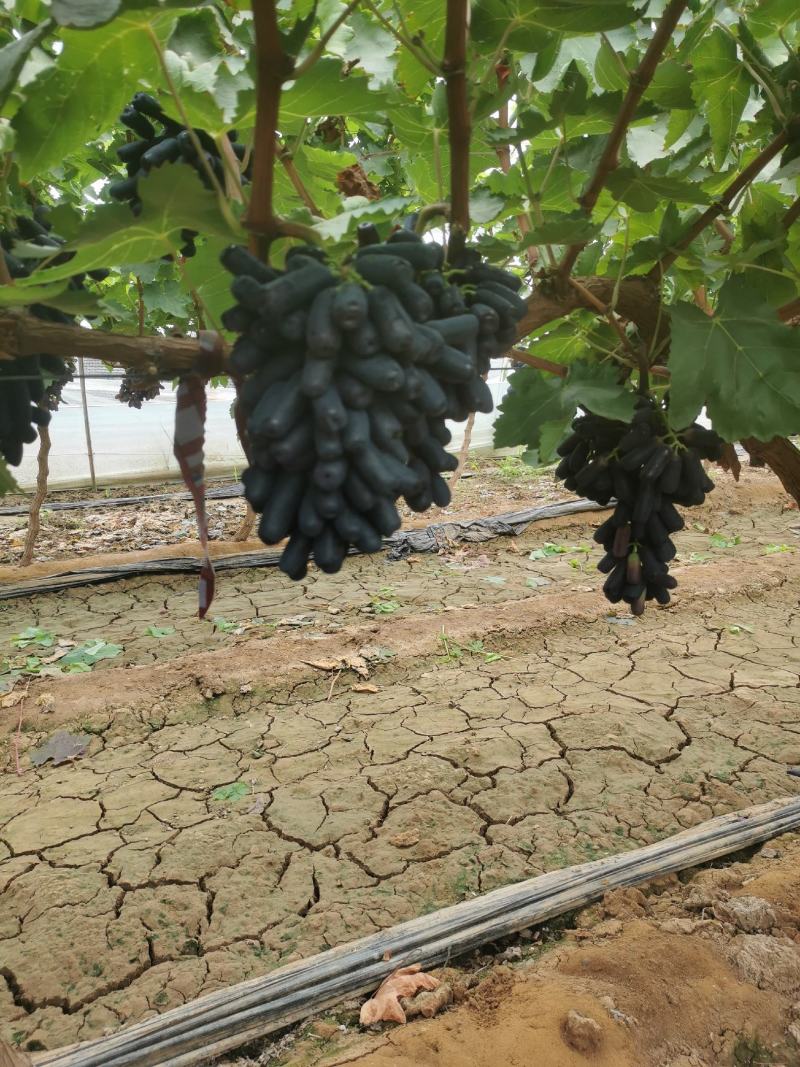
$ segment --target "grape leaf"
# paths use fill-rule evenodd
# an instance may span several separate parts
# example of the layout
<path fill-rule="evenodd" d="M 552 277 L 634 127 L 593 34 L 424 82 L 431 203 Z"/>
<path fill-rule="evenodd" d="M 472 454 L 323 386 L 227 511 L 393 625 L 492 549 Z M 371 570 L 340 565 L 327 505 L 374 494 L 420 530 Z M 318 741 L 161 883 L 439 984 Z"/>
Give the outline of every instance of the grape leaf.
<path fill-rule="evenodd" d="M 177 163 L 157 170 L 140 181 L 139 190 L 143 205 L 142 213 L 135 218 L 127 204 L 102 205 L 85 220 L 74 240 L 63 247 L 67 250 L 76 250 L 76 255 L 67 263 L 35 272 L 30 278 L 18 280 L 17 287 L 22 288 L 70 277 L 78 272 L 96 268 L 149 261 L 167 253 L 174 253 L 181 245 L 180 230 L 185 227 L 202 233 L 225 236 L 229 241 L 241 235 L 231 232 L 220 212 L 215 194 L 204 187 L 197 173 L 186 164 Z"/>
<path fill-rule="evenodd" d="M 590 241 L 600 233 L 600 226 L 591 222 L 582 211 L 567 213 L 545 213 L 541 221 L 534 225 L 530 232 L 524 236 L 523 247 L 535 245 L 580 243 Z"/>
<path fill-rule="evenodd" d="M 609 363 L 602 364 L 584 361 L 578 361 L 570 365 L 563 392 L 564 404 L 567 409 L 572 410 L 577 406 L 584 407 L 593 413 L 609 419 L 616 419 L 627 422 L 631 419 L 634 409 L 634 394 L 619 382 L 619 370 Z"/>
<path fill-rule="evenodd" d="M 341 61 L 331 57 L 318 60 L 314 66 L 312 75 L 294 82 L 281 96 L 281 129 L 295 129 L 304 124 L 307 118 L 334 115 L 361 116 L 372 116 L 388 109 L 389 98 L 385 91 L 370 89 L 367 77 L 354 72 L 343 77 Z M 253 92 L 240 94 L 241 107 L 236 122 L 244 126 L 252 126 L 255 121 L 255 97 Z"/>
<path fill-rule="evenodd" d="M 91 742 L 91 734 L 75 734 L 65 731 L 58 731 L 43 745 L 32 751 L 30 755 L 31 763 L 35 766 L 41 766 L 50 759 L 55 767 L 56 766 L 72 761 L 84 755 Z"/>
<path fill-rule="evenodd" d="M 174 13 L 152 11 L 122 14 L 105 26 L 90 30 L 64 30 L 61 35 L 64 46 L 56 64 L 40 78 L 36 90 L 12 119 L 17 135 L 17 157 L 22 180 L 29 180 L 59 165 L 76 147 L 96 138 L 116 121 L 118 113 L 142 82 L 158 82 L 158 64 L 153 44 L 143 29 L 149 26 L 161 41 L 166 38 L 176 18 Z"/>
<path fill-rule="evenodd" d="M 52 16 L 59 25 L 79 29 L 89 29 L 103 25 L 113 19 L 118 13 L 121 6 L 121 0 L 51 0 L 50 7 L 50 12 Z"/>
<path fill-rule="evenodd" d="M 18 76 L 30 52 L 52 28 L 51 20 L 45 20 L 31 30 L 12 41 L 0 49 L 0 107 L 4 104 L 15 84 Z"/>
<path fill-rule="evenodd" d="M 525 366 L 514 371 L 508 378 L 508 391 L 498 406 L 498 415 L 494 424 L 494 444 L 496 448 L 515 447 L 523 444 L 532 449 L 538 449 L 543 425 L 565 417 L 563 399 L 563 380 L 559 377 Z"/>
<path fill-rule="evenodd" d="M 560 423 L 564 431 L 579 406 L 605 417 L 629 422 L 634 410 L 634 395 L 619 382 L 617 370 L 612 365 L 577 361 L 570 365 L 568 375 L 563 378 L 525 366 L 513 372 L 509 378 L 509 388 L 498 409 L 500 413 L 494 424 L 494 443 L 497 448 L 524 445 L 538 451 L 543 462 L 552 455 L 556 430 L 551 424 Z"/>
<path fill-rule="evenodd" d="M 698 42 L 692 53 L 694 76 L 692 89 L 697 106 L 704 110 L 708 120 L 713 144 L 715 161 L 719 167 L 723 164 L 735 138 L 737 129 L 750 93 L 751 79 L 737 56 L 736 43 L 721 28 L 716 27 Z"/>
<path fill-rule="evenodd" d="M 648 212 L 656 210 L 664 200 L 671 200 L 679 203 L 704 204 L 709 202 L 709 197 L 698 184 L 684 181 L 676 178 L 655 176 L 634 164 L 629 164 L 619 168 L 611 173 L 606 180 L 606 186 L 614 199 L 625 203 L 639 211 Z"/>
<path fill-rule="evenodd" d="M 669 415 L 672 425 L 679 429 L 690 423 L 705 405 L 716 430 L 729 442 L 750 436 L 769 441 L 774 435 L 787 436 L 800 432 L 800 362 L 797 357 L 796 332 L 779 320 L 774 309 L 765 303 L 744 276 L 734 276 L 721 289 L 716 313 L 711 318 L 691 303 L 681 301 L 672 310 L 672 338 L 669 364 L 672 372 Z"/>
<path fill-rule="evenodd" d="M 607 0 L 601 3 L 596 0 L 479 0 L 472 11 L 472 32 L 475 40 L 496 46 L 502 39 L 509 48 L 536 53 L 549 40 L 549 30 L 579 34 L 611 29 L 626 25 L 636 20 L 637 13 L 634 7 L 625 0 Z"/>

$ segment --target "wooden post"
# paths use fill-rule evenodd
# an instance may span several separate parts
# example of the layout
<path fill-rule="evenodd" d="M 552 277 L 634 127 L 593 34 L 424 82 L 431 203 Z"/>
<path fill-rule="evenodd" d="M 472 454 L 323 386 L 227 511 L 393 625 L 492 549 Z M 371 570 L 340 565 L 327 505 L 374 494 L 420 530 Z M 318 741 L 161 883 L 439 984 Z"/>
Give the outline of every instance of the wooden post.
<path fill-rule="evenodd" d="M 92 443 L 85 380 L 85 366 L 83 357 L 78 357 L 78 363 L 79 377 L 81 393 L 85 436 L 92 489 L 96 490 L 97 486 Z"/>
<path fill-rule="evenodd" d="M 47 493 L 47 486 L 49 471 L 49 456 L 51 444 L 51 440 L 48 426 L 42 426 L 39 431 L 38 473 L 35 493 L 30 505 L 28 529 L 22 555 L 19 562 L 20 567 L 28 566 L 33 561 L 33 554 L 40 527 L 40 512 Z"/>

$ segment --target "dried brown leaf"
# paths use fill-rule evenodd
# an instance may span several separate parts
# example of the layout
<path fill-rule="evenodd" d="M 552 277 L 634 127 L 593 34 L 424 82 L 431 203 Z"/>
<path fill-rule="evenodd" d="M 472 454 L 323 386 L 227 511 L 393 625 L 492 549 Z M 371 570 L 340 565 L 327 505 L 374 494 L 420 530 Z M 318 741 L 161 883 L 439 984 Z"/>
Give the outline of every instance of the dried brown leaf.
<path fill-rule="evenodd" d="M 30 757 L 32 763 L 36 766 L 41 766 L 50 758 L 55 766 L 59 765 L 78 758 L 84 755 L 91 741 L 91 735 L 87 734 L 76 735 L 65 731 L 58 731 L 42 746 L 32 751 Z"/>
<path fill-rule="evenodd" d="M 340 661 L 332 660 L 317 660 L 313 661 L 305 661 L 308 665 L 320 670 L 327 671 L 334 671 L 340 669 L 341 667 Z"/>
<path fill-rule="evenodd" d="M 358 683 L 352 686 L 352 691 L 360 693 L 369 693 L 374 694 L 380 691 L 379 687 L 371 683 Z"/>
<path fill-rule="evenodd" d="M 14 707 L 22 701 L 25 695 L 25 690 L 19 689 L 0 697 L 0 708 L 7 709 Z"/>
<path fill-rule="evenodd" d="M 393 1021 L 402 1024 L 406 1022 L 406 1015 L 400 1003 L 400 998 L 414 996 L 419 990 L 433 990 L 439 986 L 439 980 L 429 974 L 422 972 L 420 963 L 396 969 L 383 981 L 374 995 L 362 1005 L 360 1016 L 361 1025 L 366 1026 L 383 1021 Z"/>

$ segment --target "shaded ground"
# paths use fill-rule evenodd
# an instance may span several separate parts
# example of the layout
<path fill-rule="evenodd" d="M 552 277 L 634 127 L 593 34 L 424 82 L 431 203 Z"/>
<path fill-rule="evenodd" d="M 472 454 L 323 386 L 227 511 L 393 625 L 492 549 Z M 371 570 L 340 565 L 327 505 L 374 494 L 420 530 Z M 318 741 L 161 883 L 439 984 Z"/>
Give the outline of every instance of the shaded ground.
<path fill-rule="evenodd" d="M 26 700 L 2 713 L 8 742 L 0 785 L 0 1036 L 26 1047 L 53 1047 L 95 1035 L 309 954 L 507 882 L 656 839 L 720 813 L 798 791 L 785 766 L 800 763 L 800 567 L 794 513 L 754 478 L 748 487 L 723 489 L 681 543 L 680 594 L 674 607 L 633 620 L 608 609 L 577 545 L 590 543 L 591 527 L 573 522 L 453 555 L 391 565 L 379 559 L 353 561 L 344 576 L 314 578 L 303 592 L 269 570 L 224 577 L 222 611 L 234 619 L 312 614 L 310 624 L 276 625 L 271 635 L 219 633 L 210 652 L 207 631 L 188 618 L 196 603 L 193 580 L 129 582 L 2 605 L 0 641 L 36 621 L 66 639 L 83 639 L 90 632 L 125 645 L 125 655 L 81 675 L 32 681 Z M 75 764 L 32 768 L 28 754 L 60 723 L 90 732 L 88 755 Z M 157 604 L 177 633 L 145 643 L 142 632 Z M 341 659 L 359 651 L 372 676 L 360 680 Z M 529 560 L 549 540 L 571 551 Z M 731 547 L 712 547 L 712 533 L 722 530 Z M 376 598 L 394 609 L 376 613 Z M 14 740 L 18 711 L 24 728 Z"/>
<path fill-rule="evenodd" d="M 300 1067 L 336 1067 L 357 1062 L 361 1067 L 418 1064 L 428 1067 L 495 1067 L 499 1064 L 563 1067 L 755 1067 L 800 1065 L 800 900 L 797 876 L 800 848 L 797 835 L 785 835 L 766 845 L 749 861 L 689 872 L 608 894 L 601 903 L 572 917 L 561 939 L 548 942 L 548 932 L 535 931 L 496 949 L 494 958 L 482 954 L 458 968 L 435 970 L 443 984 L 438 991 L 403 1002 L 409 1015 L 430 1010 L 433 998 L 456 1005 L 439 1019 L 385 1027 L 379 1037 L 359 1033 L 357 1004 L 348 1005 L 246 1055 L 225 1060 L 225 1067 L 261 1067 L 266 1064 Z"/>
<path fill-rule="evenodd" d="M 186 492 L 182 482 L 130 485 L 98 490 L 93 497 L 102 503 L 112 498 L 168 494 L 173 498 L 97 509 L 49 510 L 47 503 L 93 499 L 90 489 L 58 491 L 51 494 L 41 512 L 41 528 L 34 555 L 35 561 L 63 559 L 109 551 L 143 549 L 169 544 L 175 545 L 196 539 L 196 521 L 192 501 L 179 499 Z M 498 459 L 473 458 L 468 463 L 465 474 L 456 488 L 453 502 L 448 509 L 434 509 L 436 518 L 421 516 L 404 507 L 400 508 L 405 527 L 477 514 L 489 514 L 547 503 L 563 495 L 550 474 L 537 473 L 512 455 Z M 246 512 L 243 498 L 220 500 L 212 498 L 207 501 L 209 535 L 212 540 L 231 539 L 239 527 Z M 9 516 L 0 514 L 0 565 L 16 563 L 20 557 L 28 523 L 27 515 Z M 3 496 L 2 506 L 27 505 L 30 497 L 22 495 Z M 210 489 L 232 483 L 232 479 L 209 481 Z"/>

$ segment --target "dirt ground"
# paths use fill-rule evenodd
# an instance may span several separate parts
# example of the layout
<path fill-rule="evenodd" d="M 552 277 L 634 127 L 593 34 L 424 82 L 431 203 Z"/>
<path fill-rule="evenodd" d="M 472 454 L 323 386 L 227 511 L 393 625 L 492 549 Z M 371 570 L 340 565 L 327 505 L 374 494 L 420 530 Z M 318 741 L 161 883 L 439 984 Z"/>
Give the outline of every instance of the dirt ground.
<path fill-rule="evenodd" d="M 401 1001 L 411 1021 L 404 1026 L 378 1025 L 379 1034 L 363 1034 L 358 1025 L 358 1004 L 350 1004 L 310 1022 L 249 1054 L 225 1061 L 225 1067 L 258 1067 L 269 1064 L 297 1067 L 399 1067 L 402 1063 L 429 1067 L 531 1067 L 755 1067 L 800 1065 L 800 958 L 800 838 L 791 833 L 766 844 L 750 859 L 669 876 L 633 889 L 611 892 L 597 905 L 571 916 L 563 932 L 530 933 L 460 966 L 433 971 L 442 983 L 438 990 Z M 413 1018 L 450 1003 L 450 1010 L 429 1021 Z"/>
<path fill-rule="evenodd" d="M 41 511 L 41 527 L 34 554 L 34 561 L 75 558 L 102 552 L 140 550 L 195 541 L 197 533 L 193 502 L 182 498 L 187 491 L 181 481 L 167 483 L 127 485 L 100 489 L 63 490 L 52 493 Z M 564 494 L 549 474 L 542 475 L 511 455 L 500 458 L 471 458 L 448 509 L 435 509 L 435 519 L 400 508 L 405 527 L 482 514 L 492 514 L 551 502 Z M 28 523 L 27 514 L 3 515 L 2 509 L 28 506 L 29 498 L 24 495 L 7 495 L 0 502 L 0 565 L 14 565 L 20 559 Z M 213 499 L 213 495 L 206 500 L 210 540 L 231 540 L 238 529 L 246 512 L 243 498 Z M 94 500 L 102 506 L 92 509 L 53 510 L 48 504 Z M 107 506 L 113 499 L 138 496 L 154 498 L 133 505 Z M 226 486 L 235 487 L 235 479 L 212 479 L 207 486 L 212 492 Z"/>
<path fill-rule="evenodd" d="M 748 470 L 738 487 L 722 475 L 717 493 L 679 538 L 678 595 L 673 606 L 634 620 L 604 603 L 593 567 L 592 515 L 533 526 L 522 536 L 392 563 L 380 558 L 350 560 L 343 576 L 312 575 L 294 587 L 273 569 L 228 573 L 220 577 L 217 630 L 195 620 L 195 578 L 141 579 L 0 603 L 0 657 L 18 655 L 12 636 L 37 625 L 63 641 L 103 640 L 124 650 L 86 673 L 29 679 L 1 698 L 0 723 L 5 740 L 0 781 L 0 1036 L 25 1048 L 54 1047 L 100 1034 L 293 960 L 511 881 L 648 842 L 727 811 L 799 791 L 786 766 L 800 764 L 799 516 L 765 473 Z M 70 763 L 33 765 L 30 758 L 59 728 L 83 735 L 84 755 Z M 609 1063 L 640 1063 L 606 1022 Z M 648 928 L 632 924 L 624 936 L 639 934 L 645 954 Z M 669 1067 L 729 1061 L 674 1059 Z M 145 631 L 153 624 L 176 631 L 156 638 Z M 415 1058 L 409 1062 L 451 1064 L 455 1059 Z M 525 1014 L 524 991 L 510 1000 Z"/>

